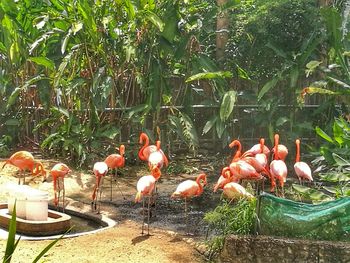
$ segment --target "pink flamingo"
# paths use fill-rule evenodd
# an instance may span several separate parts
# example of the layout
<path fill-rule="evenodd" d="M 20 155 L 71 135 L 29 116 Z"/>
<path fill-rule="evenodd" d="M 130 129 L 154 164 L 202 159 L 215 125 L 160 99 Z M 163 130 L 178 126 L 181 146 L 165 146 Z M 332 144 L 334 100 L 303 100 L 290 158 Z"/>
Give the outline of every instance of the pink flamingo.
<path fill-rule="evenodd" d="M 155 145 L 149 145 L 149 139 L 146 133 L 141 133 L 140 135 L 139 142 L 140 144 L 144 144 L 143 145 L 139 151 L 138 154 L 140 160 L 149 162 L 149 157 L 152 152 L 160 151 L 162 154 L 164 161 L 165 166 L 168 166 L 168 160 L 167 158 L 161 149 L 157 150 L 157 146 Z"/>
<path fill-rule="evenodd" d="M 239 180 L 232 175 L 229 167 L 224 167 L 222 170 L 221 174 L 217 182 L 214 186 L 214 190 L 212 191 L 216 192 L 219 189 L 224 187 L 224 185 L 230 182 L 238 182 Z"/>
<path fill-rule="evenodd" d="M 125 163 L 125 156 L 124 158 L 125 151 L 125 147 L 124 145 L 120 145 L 119 150 L 119 154 L 112 154 L 108 156 L 107 157 L 104 161 L 107 165 L 109 169 L 115 169 L 115 172 L 114 177 L 113 174 L 112 173 L 110 184 L 111 182 L 110 195 L 110 199 L 112 202 L 112 185 L 113 177 L 115 178 L 116 183 L 118 188 L 122 195 L 125 201 L 126 198 L 120 188 L 118 183 L 116 180 L 117 176 L 117 172 L 118 168 L 120 168 L 124 167 Z"/>
<path fill-rule="evenodd" d="M 284 183 L 286 182 L 287 172 L 287 167 L 284 161 L 282 160 L 278 160 L 279 156 L 278 152 L 279 148 L 278 147 L 279 139 L 279 135 L 277 134 L 275 134 L 274 139 L 275 143 L 274 150 L 274 159 L 270 164 L 270 173 L 273 178 L 277 178 L 279 181 L 280 185 L 282 189 L 282 194 L 283 192 Z"/>
<path fill-rule="evenodd" d="M 254 196 L 247 191 L 246 190 L 244 187 L 239 184 L 235 182 L 230 182 L 226 184 L 225 184 L 223 188 L 223 192 L 226 197 L 231 200 L 233 200 L 239 198 L 245 198 L 250 199 L 254 197 Z"/>
<path fill-rule="evenodd" d="M 71 171 L 67 165 L 63 163 L 58 163 L 51 169 L 50 174 L 51 174 L 53 178 L 54 196 L 54 203 L 58 211 L 60 196 L 61 189 L 63 192 L 63 203 L 62 210 L 64 213 L 65 207 L 65 194 L 64 179 L 67 174 L 71 172 Z M 57 189 L 58 191 L 58 198 L 57 195 Z"/>
<path fill-rule="evenodd" d="M 156 179 L 155 179 L 153 175 L 148 175 L 140 178 L 137 183 L 137 193 L 135 199 L 136 203 L 141 201 L 142 198 L 143 202 L 143 216 L 142 231 L 142 235 L 144 234 L 144 230 L 145 216 L 144 217 L 145 211 L 145 205 L 144 196 L 148 196 L 148 211 L 147 220 L 148 236 L 149 234 L 149 229 L 150 209 L 150 202 L 151 196 L 155 188 Z"/>
<path fill-rule="evenodd" d="M 201 195 L 203 191 L 203 187 L 207 184 L 206 174 L 202 173 L 201 174 L 197 176 L 196 181 L 190 180 L 186 180 L 182 182 L 177 186 L 176 190 L 171 196 L 171 198 L 183 198 L 185 201 L 185 215 L 186 225 L 188 228 L 188 223 L 187 204 L 187 200 L 188 198 L 192 198 L 194 196 L 199 196 Z M 203 182 L 203 185 L 200 183 Z"/>
<path fill-rule="evenodd" d="M 252 156 L 256 156 L 254 155 L 262 153 L 265 154 L 267 158 L 268 157 L 270 153 L 270 151 L 268 147 L 264 145 L 265 141 L 265 139 L 263 138 L 260 139 L 260 144 L 256 144 L 250 149 L 243 153 L 242 157 Z"/>
<path fill-rule="evenodd" d="M 23 177 L 23 184 L 25 184 L 25 171 L 28 170 L 32 173 L 33 176 L 36 176 L 40 174 L 43 175 L 43 181 L 45 181 L 47 172 L 40 161 L 36 161 L 31 153 L 27 151 L 18 151 L 13 154 L 8 160 L 6 160 L 2 168 L 2 169 L 8 164 L 14 165 L 15 166 L 21 170 Z M 19 179 L 18 184 L 20 184 L 20 178 L 21 180 L 20 176 Z"/>
<path fill-rule="evenodd" d="M 234 148 L 236 146 L 238 147 L 236 152 L 235 153 L 231 162 L 234 162 L 240 159 L 241 157 L 242 152 L 242 148 L 241 144 L 239 140 L 234 140 L 229 144 L 229 148 Z"/>
<path fill-rule="evenodd" d="M 102 189 L 99 188 L 102 186 L 103 178 L 107 173 L 108 171 L 108 167 L 106 163 L 104 162 L 97 162 L 94 164 L 93 171 L 94 175 L 95 173 L 96 179 L 96 183 L 93 191 L 92 198 L 92 204 L 91 204 L 93 209 L 96 210 L 97 206 L 97 199 L 99 199 L 98 201 L 99 203 L 98 209 L 98 213 L 100 213 L 100 206 L 102 190 Z M 99 198 L 98 197 L 99 194 Z"/>
<path fill-rule="evenodd" d="M 279 155 L 277 156 L 279 160 L 281 160 L 285 161 L 286 158 L 288 154 L 288 149 L 285 145 L 279 144 L 278 143 L 277 151 L 276 153 L 275 146 L 272 150 L 272 151 L 274 155 Z"/>
<path fill-rule="evenodd" d="M 160 169 L 164 166 L 163 165 L 167 166 L 168 165 L 168 161 L 167 158 L 163 152 L 160 148 L 161 143 L 158 139 L 158 141 L 156 141 L 156 151 L 154 151 L 149 154 L 148 161 L 148 165 L 151 171 L 155 169 L 156 167 Z"/>
<path fill-rule="evenodd" d="M 295 172 L 298 177 L 300 184 L 301 184 L 302 179 L 305 179 L 311 182 L 313 181 L 312 173 L 310 168 L 308 164 L 304 162 L 300 161 L 300 140 L 298 139 L 297 138 L 295 142 L 296 144 L 296 158 L 295 162 L 294 167 Z"/>

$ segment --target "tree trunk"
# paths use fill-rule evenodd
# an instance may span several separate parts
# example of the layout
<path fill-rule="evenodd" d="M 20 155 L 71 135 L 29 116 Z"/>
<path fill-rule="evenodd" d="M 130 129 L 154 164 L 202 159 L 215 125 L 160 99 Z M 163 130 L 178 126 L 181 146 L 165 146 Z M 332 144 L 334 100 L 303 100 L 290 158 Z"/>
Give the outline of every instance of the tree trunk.
<path fill-rule="evenodd" d="M 216 57 L 218 62 L 222 61 L 225 57 L 225 51 L 226 45 L 228 41 L 228 35 L 229 19 L 227 10 L 223 9 L 223 6 L 229 1 L 227 0 L 217 0 L 217 4 L 219 8 L 219 11 L 217 15 L 217 24 L 216 31 L 217 29 L 216 38 Z"/>

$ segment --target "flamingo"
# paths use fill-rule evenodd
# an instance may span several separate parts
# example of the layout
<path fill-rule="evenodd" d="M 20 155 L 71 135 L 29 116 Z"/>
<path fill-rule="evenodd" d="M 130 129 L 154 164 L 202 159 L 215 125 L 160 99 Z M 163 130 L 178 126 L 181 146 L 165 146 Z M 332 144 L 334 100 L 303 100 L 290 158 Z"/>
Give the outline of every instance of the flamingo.
<path fill-rule="evenodd" d="M 157 146 L 155 145 L 149 145 L 149 139 L 146 133 L 141 133 L 140 135 L 139 142 L 140 144 L 144 144 L 143 145 L 139 151 L 138 154 L 140 160 L 145 161 L 149 161 L 149 157 L 152 152 L 160 151 L 163 157 L 165 166 L 168 166 L 168 160 L 164 153 L 161 149 L 157 149 Z"/>
<path fill-rule="evenodd" d="M 278 145 L 278 150 L 276 154 L 275 146 L 272 150 L 272 152 L 275 154 L 273 155 L 278 154 L 278 159 L 285 161 L 286 158 L 288 154 L 288 149 L 285 145 L 279 144 Z"/>
<path fill-rule="evenodd" d="M 58 211 L 60 196 L 61 189 L 63 192 L 63 203 L 62 210 L 64 213 L 65 205 L 65 195 L 64 178 L 67 174 L 71 172 L 71 171 L 68 166 L 63 163 L 59 163 L 55 165 L 54 166 L 50 172 L 53 178 L 54 196 L 54 203 Z M 58 198 L 57 195 L 57 189 L 58 191 Z"/>
<path fill-rule="evenodd" d="M 92 202 L 91 204 L 93 209 L 96 210 L 97 206 L 97 198 L 99 201 L 98 213 L 100 213 L 100 206 L 102 189 L 100 189 L 101 186 L 103 181 L 103 177 L 107 174 L 108 170 L 108 167 L 106 163 L 104 162 L 97 162 L 94 164 L 93 171 L 94 175 L 95 173 L 96 179 L 96 183 L 93 191 L 92 198 Z M 98 199 L 98 194 L 99 194 L 99 198 Z"/>
<path fill-rule="evenodd" d="M 143 215 L 142 232 L 142 236 L 144 233 L 144 229 L 145 215 L 144 217 L 145 211 L 145 205 L 144 196 L 148 196 L 148 203 L 147 226 L 148 236 L 149 234 L 149 229 L 150 209 L 150 202 L 151 196 L 155 187 L 156 180 L 154 176 L 152 175 L 148 175 L 140 178 L 137 183 L 137 193 L 135 199 L 135 203 L 140 202 L 142 198 L 143 202 Z"/>
<path fill-rule="evenodd" d="M 110 195 L 110 199 L 112 202 L 112 185 L 113 177 L 117 178 L 117 172 L 118 168 L 120 168 L 124 167 L 125 163 L 125 156 L 124 158 L 125 151 L 125 147 L 124 145 L 120 145 L 119 150 L 119 154 L 112 154 L 108 156 L 107 157 L 104 161 L 107 165 L 109 169 L 115 169 L 115 173 L 114 177 L 112 174 L 111 178 L 111 182 L 110 180 L 111 186 Z M 123 197 L 125 201 L 125 199 L 124 195 L 119 186 L 118 182 L 116 180 L 117 186 Z"/>
<path fill-rule="evenodd" d="M 239 184 L 235 182 L 230 182 L 226 184 L 225 184 L 223 188 L 223 192 L 226 197 L 231 200 L 239 198 L 245 198 L 250 199 L 254 197 L 254 196 L 247 191 L 246 190 L 244 187 Z"/>
<path fill-rule="evenodd" d="M 287 175 L 287 167 L 284 161 L 282 160 L 278 160 L 279 157 L 277 156 L 281 156 L 278 153 L 279 148 L 278 147 L 279 139 L 279 135 L 277 134 L 275 134 L 274 139 L 275 146 L 274 147 L 274 159 L 270 164 L 270 173 L 273 178 L 277 178 L 278 179 L 283 192 L 284 183 L 285 183 Z"/>
<path fill-rule="evenodd" d="M 235 181 L 233 182 L 238 182 L 238 179 L 233 176 L 232 175 L 229 167 L 224 167 L 222 170 L 221 174 L 217 182 L 214 186 L 214 187 L 213 191 L 215 192 L 219 189 L 224 187 L 224 185 L 230 182 Z"/>
<path fill-rule="evenodd" d="M 310 168 L 308 164 L 304 162 L 300 161 L 300 139 L 296 139 L 295 144 L 296 142 L 296 158 L 295 162 L 294 167 L 295 172 L 298 177 L 300 184 L 301 184 L 302 179 L 305 179 L 311 182 L 313 181 L 312 173 Z"/>
<path fill-rule="evenodd" d="M 185 214 L 186 226 L 188 226 L 187 204 L 187 199 L 192 197 L 195 196 L 199 196 L 201 195 L 203 191 L 203 186 L 207 185 L 206 173 L 202 173 L 197 176 L 196 181 L 190 180 L 186 180 L 182 182 L 177 186 L 176 190 L 171 196 L 172 199 L 177 198 L 184 198 L 185 202 Z M 203 185 L 200 183 L 203 182 Z"/>
<path fill-rule="evenodd" d="M 239 160 L 241 156 L 242 148 L 241 144 L 239 140 L 233 140 L 229 145 L 230 148 L 232 148 L 236 146 L 238 147 L 238 148 L 231 162 L 233 162 Z"/>
<path fill-rule="evenodd" d="M 16 166 L 23 174 L 23 184 L 25 184 L 25 171 L 28 170 L 32 173 L 32 175 L 36 176 L 40 174 L 43 175 L 43 181 L 47 180 L 46 179 L 46 173 L 47 173 L 41 162 L 34 159 L 33 155 L 30 152 L 26 151 L 18 151 L 13 154 L 8 160 L 6 160 L 2 168 L 2 169 L 8 164 L 10 164 Z M 20 176 L 19 179 L 18 184 L 20 184 Z"/>
<path fill-rule="evenodd" d="M 263 138 L 260 139 L 260 144 L 256 144 L 250 149 L 243 153 L 242 157 L 251 156 L 255 156 L 257 154 L 262 153 L 266 155 L 266 157 L 268 157 L 270 153 L 270 151 L 268 147 L 264 145 L 265 141 L 265 139 Z"/>
<path fill-rule="evenodd" d="M 160 148 L 161 141 L 160 143 L 159 139 L 156 143 L 156 151 L 153 152 L 149 154 L 148 161 L 148 165 L 151 171 L 155 169 L 157 166 L 160 170 L 163 166 L 163 165 L 167 166 L 168 165 L 168 161 L 165 155 L 161 149 Z"/>

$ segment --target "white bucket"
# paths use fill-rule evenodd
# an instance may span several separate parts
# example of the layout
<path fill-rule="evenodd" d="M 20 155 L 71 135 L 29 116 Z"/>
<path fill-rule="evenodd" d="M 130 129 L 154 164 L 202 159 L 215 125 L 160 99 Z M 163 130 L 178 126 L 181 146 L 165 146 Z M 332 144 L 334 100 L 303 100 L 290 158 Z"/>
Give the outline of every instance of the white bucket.
<path fill-rule="evenodd" d="M 27 220 L 38 221 L 47 221 L 48 217 L 48 194 L 49 193 L 33 189 L 35 190 L 31 190 L 27 196 L 26 205 L 26 218 Z"/>
<path fill-rule="evenodd" d="M 19 218 L 26 219 L 26 197 L 24 193 L 30 188 L 29 186 L 21 185 L 8 185 L 7 188 L 9 194 L 8 201 L 8 208 L 9 214 L 12 214 L 14 206 L 15 201 L 16 203 L 16 216 Z"/>

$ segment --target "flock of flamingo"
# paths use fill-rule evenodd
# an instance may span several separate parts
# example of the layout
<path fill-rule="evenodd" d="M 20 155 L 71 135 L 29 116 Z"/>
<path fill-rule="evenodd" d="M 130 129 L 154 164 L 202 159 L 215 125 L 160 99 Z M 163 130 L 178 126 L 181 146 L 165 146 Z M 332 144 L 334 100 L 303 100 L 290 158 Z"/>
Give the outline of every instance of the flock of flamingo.
<path fill-rule="evenodd" d="M 243 180 L 250 180 L 264 182 L 265 178 L 270 179 L 271 193 L 280 187 L 282 195 L 284 185 L 288 173 L 285 161 L 288 154 L 288 148 L 279 143 L 279 135 L 275 133 L 274 140 L 274 146 L 271 150 L 266 146 L 263 138 L 260 139 L 260 143 L 255 145 L 250 149 L 243 153 L 241 143 L 237 140 L 232 141 L 229 145 L 230 148 L 238 147 L 230 164 L 223 168 L 220 176 L 217 182 L 214 186 L 214 192 L 221 188 L 225 196 L 230 199 L 240 198 L 244 197 L 248 199 L 254 197 L 239 183 Z M 143 202 L 143 213 L 142 234 L 144 234 L 145 216 L 145 198 L 148 197 L 147 221 L 147 227 L 149 235 L 150 206 L 154 201 L 154 194 L 157 190 L 156 186 L 157 182 L 161 176 L 161 168 L 168 165 L 168 159 L 160 147 L 162 145 L 158 139 L 155 145 L 150 145 L 148 136 L 144 133 L 141 133 L 139 142 L 142 146 L 138 153 L 139 159 L 148 163 L 148 167 L 150 171 L 150 175 L 142 176 L 138 181 L 136 186 L 137 190 L 135 202 Z M 112 201 L 112 185 L 117 176 L 117 169 L 125 166 L 125 145 L 119 146 L 119 154 L 112 154 L 106 157 L 104 161 L 96 162 L 93 167 L 93 172 L 96 178 L 96 182 L 92 194 L 92 209 L 98 213 L 100 212 L 100 207 L 103 179 L 109 170 L 116 170 L 111 175 L 111 188 L 110 197 Z M 47 177 L 47 172 L 41 162 L 34 159 L 33 155 L 29 152 L 25 151 L 18 151 L 11 156 L 4 164 L 2 168 L 9 164 L 16 166 L 23 174 L 23 185 L 25 182 L 25 171 L 28 170 L 35 176 L 42 175 L 45 181 Z M 186 226 L 187 224 L 187 200 L 194 196 L 198 196 L 202 194 L 203 188 L 207 183 L 207 178 L 206 174 L 202 173 L 197 176 L 196 181 L 190 180 L 185 180 L 178 185 L 171 198 L 183 198 L 185 203 L 185 208 Z M 50 171 L 53 180 L 54 198 L 54 203 L 58 209 L 60 201 L 60 196 L 62 191 L 62 208 L 64 212 L 65 202 L 64 177 L 71 172 L 70 168 L 64 163 L 56 163 Z M 313 181 L 311 170 L 307 163 L 300 161 L 300 139 L 296 139 L 296 157 L 294 168 L 296 174 L 300 182 L 303 180 Z M 269 163 L 270 152 L 273 153 L 273 160 Z M 279 181 L 279 186 L 275 183 Z M 21 176 L 18 182 L 20 184 Z"/>

